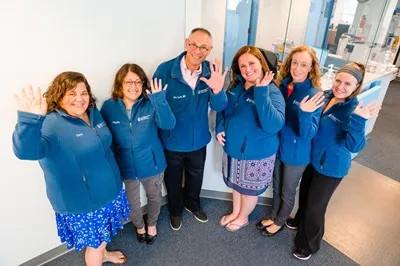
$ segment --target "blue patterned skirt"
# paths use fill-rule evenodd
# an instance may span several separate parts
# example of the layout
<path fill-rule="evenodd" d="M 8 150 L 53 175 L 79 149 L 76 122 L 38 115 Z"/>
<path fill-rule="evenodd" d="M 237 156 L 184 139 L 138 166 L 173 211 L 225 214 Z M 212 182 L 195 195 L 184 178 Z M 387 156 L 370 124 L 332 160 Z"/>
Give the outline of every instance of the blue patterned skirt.
<path fill-rule="evenodd" d="M 229 156 L 224 152 L 223 156 L 222 165 L 222 170 L 225 184 L 229 187 L 242 194 L 246 195 L 257 196 L 263 193 L 268 187 L 271 183 L 275 160 L 275 153 L 269 157 L 259 160 L 240 160 L 233 158 Z"/>
<path fill-rule="evenodd" d="M 104 242 L 110 242 L 112 237 L 117 234 L 118 230 L 123 229 L 123 221 L 127 220 L 131 209 L 124 190 L 122 189 L 116 199 L 99 209 L 85 213 L 75 214 L 66 214 L 56 213 L 56 218 L 58 234 L 62 242 L 66 242 L 68 248 L 74 247 L 77 252 L 87 247 L 97 248 Z"/>

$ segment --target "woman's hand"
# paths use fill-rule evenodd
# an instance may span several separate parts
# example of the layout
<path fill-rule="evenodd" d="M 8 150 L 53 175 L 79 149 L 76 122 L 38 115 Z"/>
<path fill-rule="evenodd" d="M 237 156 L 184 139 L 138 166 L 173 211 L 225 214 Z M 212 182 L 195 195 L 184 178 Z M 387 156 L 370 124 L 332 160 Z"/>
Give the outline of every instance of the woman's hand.
<path fill-rule="evenodd" d="M 210 79 L 206 79 L 205 77 L 200 77 L 200 80 L 206 83 L 208 87 L 212 90 L 214 94 L 218 94 L 222 89 L 224 85 L 225 79 L 227 73 L 226 69 L 223 74 L 222 71 L 222 66 L 221 62 L 217 59 L 214 59 L 212 63 L 210 63 L 211 73 Z"/>
<path fill-rule="evenodd" d="M 272 71 L 268 71 L 270 72 L 265 73 L 264 77 L 260 80 L 261 79 L 257 79 L 256 83 L 256 87 L 265 86 L 269 85 L 272 80 L 273 80 L 274 74 Z"/>
<path fill-rule="evenodd" d="M 225 132 L 222 132 L 218 133 L 216 137 L 218 142 L 223 146 L 224 146 L 225 142 Z"/>
<path fill-rule="evenodd" d="M 155 78 L 152 80 L 150 80 L 151 93 L 149 90 L 146 90 L 147 94 L 153 94 L 166 90 L 166 89 L 168 85 L 167 83 L 163 88 L 162 85 L 162 80 L 160 79 Z"/>
<path fill-rule="evenodd" d="M 40 115 L 46 115 L 47 111 L 47 103 L 46 99 L 41 93 L 41 91 L 39 87 L 34 90 L 33 90 L 31 85 L 26 88 L 22 89 L 19 93 L 15 95 L 15 99 L 18 107 L 17 107 L 19 111 L 22 111 Z"/>
<path fill-rule="evenodd" d="M 323 92 L 317 92 L 313 97 L 309 98 L 309 95 L 305 96 L 300 103 L 300 109 L 305 112 L 313 112 L 324 105 L 324 100 L 325 100 Z"/>
<path fill-rule="evenodd" d="M 371 103 L 363 107 L 363 105 L 362 104 L 358 104 L 358 105 L 354 111 L 354 113 L 366 119 L 369 119 L 377 116 L 381 108 L 381 105 L 376 103 Z"/>

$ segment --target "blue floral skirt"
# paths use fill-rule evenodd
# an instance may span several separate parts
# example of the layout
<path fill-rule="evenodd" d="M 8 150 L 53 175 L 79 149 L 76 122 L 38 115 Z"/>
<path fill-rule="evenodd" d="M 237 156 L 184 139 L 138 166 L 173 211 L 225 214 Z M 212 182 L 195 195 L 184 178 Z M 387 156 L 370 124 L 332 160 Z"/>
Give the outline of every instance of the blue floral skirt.
<path fill-rule="evenodd" d="M 225 184 L 229 187 L 242 194 L 247 195 L 253 196 L 257 196 L 265 192 L 268 187 L 271 183 L 275 160 L 275 154 L 263 159 L 259 160 L 239 160 L 229 156 L 224 152 L 223 155 L 222 166 L 222 170 Z"/>
<path fill-rule="evenodd" d="M 66 214 L 56 213 L 56 218 L 58 234 L 62 242 L 66 242 L 68 248 L 75 248 L 75 250 L 80 251 L 85 248 L 88 247 L 98 248 L 103 242 L 110 242 L 112 237 L 117 234 L 118 230 L 123 229 L 123 221 L 127 220 L 131 209 L 124 190 L 122 189 L 117 198 L 112 201 L 105 206 L 99 209 L 85 213 L 75 214 Z"/>

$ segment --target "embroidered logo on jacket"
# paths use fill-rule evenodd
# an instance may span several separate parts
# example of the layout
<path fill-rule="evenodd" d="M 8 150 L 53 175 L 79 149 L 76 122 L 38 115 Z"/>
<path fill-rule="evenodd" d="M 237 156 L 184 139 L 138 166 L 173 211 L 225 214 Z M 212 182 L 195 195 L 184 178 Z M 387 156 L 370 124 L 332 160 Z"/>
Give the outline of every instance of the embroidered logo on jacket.
<path fill-rule="evenodd" d="M 327 116 L 335 122 L 339 123 L 343 122 L 332 114 L 330 114 Z"/>
<path fill-rule="evenodd" d="M 138 116 L 137 121 L 140 122 L 144 120 L 148 120 L 150 117 L 150 115 L 146 115 L 144 116 L 139 117 Z"/>
<path fill-rule="evenodd" d="M 176 99 L 182 99 L 186 98 L 186 95 L 180 95 L 178 96 L 174 96 L 171 98 Z"/>
<path fill-rule="evenodd" d="M 120 124 L 120 121 L 112 121 L 112 124 Z"/>
<path fill-rule="evenodd" d="M 102 123 L 97 124 L 95 127 L 99 128 L 99 129 L 105 126 L 105 122 L 100 122 Z"/>
<path fill-rule="evenodd" d="M 293 100 L 293 104 L 299 106 L 300 104 L 300 102 L 296 100 Z"/>
<path fill-rule="evenodd" d="M 77 137 L 81 137 L 85 134 L 82 133 L 78 133 L 74 135 Z"/>
<path fill-rule="evenodd" d="M 247 102 L 254 104 L 255 104 L 255 101 L 249 98 L 247 98 L 246 101 Z"/>
<path fill-rule="evenodd" d="M 202 94 L 208 92 L 208 91 L 207 87 L 206 89 L 199 90 L 198 93 L 198 94 Z"/>

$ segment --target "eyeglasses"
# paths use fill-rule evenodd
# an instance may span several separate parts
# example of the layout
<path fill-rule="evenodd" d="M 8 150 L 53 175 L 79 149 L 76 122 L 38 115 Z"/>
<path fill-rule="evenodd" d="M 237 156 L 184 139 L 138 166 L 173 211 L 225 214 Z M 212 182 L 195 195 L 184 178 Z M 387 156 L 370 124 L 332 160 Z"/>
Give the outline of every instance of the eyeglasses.
<path fill-rule="evenodd" d="M 127 80 L 129 81 L 123 81 L 123 83 L 129 86 L 135 85 L 137 87 L 142 87 L 143 85 L 143 81 L 139 80 L 135 81 Z"/>
<path fill-rule="evenodd" d="M 308 68 L 310 67 L 310 65 L 306 63 L 294 61 L 291 61 L 291 66 L 295 67 Z"/>
<path fill-rule="evenodd" d="M 212 47 L 208 47 L 204 45 L 199 46 L 194 43 L 190 41 L 188 41 L 188 45 L 189 49 L 193 51 L 197 49 L 202 53 L 206 53 L 210 51 Z"/>

